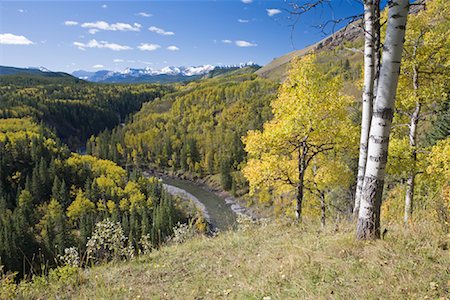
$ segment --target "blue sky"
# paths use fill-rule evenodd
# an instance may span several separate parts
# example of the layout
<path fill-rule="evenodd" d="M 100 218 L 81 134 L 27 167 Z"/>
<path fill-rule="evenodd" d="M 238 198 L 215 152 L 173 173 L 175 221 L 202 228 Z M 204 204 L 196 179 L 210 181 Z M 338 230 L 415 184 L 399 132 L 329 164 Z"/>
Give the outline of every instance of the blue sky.
<path fill-rule="evenodd" d="M 0 65 L 23 67 L 34 66 L 44 66 L 52 70 L 71 72 L 78 69 L 89 70 L 107 69 L 112 70 L 121 70 L 127 67 L 139 68 L 148 67 L 158 69 L 168 66 L 194 66 L 206 64 L 235 64 L 252 61 L 263 66 L 274 58 L 316 42 L 324 37 L 322 32 L 314 27 L 331 18 L 338 18 L 362 12 L 362 6 L 355 0 L 331 0 L 332 8 L 325 6 L 303 16 L 297 24 L 291 42 L 291 34 L 289 14 L 283 10 L 288 8 L 285 1 L 232 0 L 204 1 L 181 0 L 176 1 L 7 1 L 1 0 L 0 5 Z"/>

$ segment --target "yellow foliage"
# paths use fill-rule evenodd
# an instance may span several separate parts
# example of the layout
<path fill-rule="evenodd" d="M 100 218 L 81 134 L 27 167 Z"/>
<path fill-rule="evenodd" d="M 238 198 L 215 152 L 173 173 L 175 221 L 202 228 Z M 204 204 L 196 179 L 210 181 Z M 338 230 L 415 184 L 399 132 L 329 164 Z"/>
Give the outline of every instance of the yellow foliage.
<path fill-rule="evenodd" d="M 116 213 L 117 207 L 114 201 L 110 200 L 108 200 L 106 205 L 108 209 L 108 212 L 111 214 L 113 214 L 115 211 Z"/>
<path fill-rule="evenodd" d="M 249 132 L 243 139 L 249 160 L 242 171 L 249 182 L 251 195 L 262 191 L 263 201 L 267 203 L 267 191 L 271 190 L 271 195 L 276 202 L 284 205 L 287 195 L 293 200 L 297 184 L 299 180 L 299 149 L 306 146 L 308 150 L 306 158 L 309 162 L 316 154 L 322 151 L 320 147 L 324 147 L 334 151 L 332 157 L 326 159 L 324 154 L 316 158 L 316 162 L 318 173 L 313 176 L 311 172 L 306 173 L 306 184 L 313 182 L 315 186 L 323 190 L 338 186 L 348 186 L 351 180 L 351 173 L 348 168 L 341 160 L 342 149 L 348 154 L 356 151 L 357 139 L 357 133 L 349 118 L 348 108 L 351 104 L 351 99 L 341 94 L 342 82 L 341 77 L 332 77 L 320 71 L 316 64 L 314 55 L 310 55 L 294 62 L 289 77 L 279 90 L 278 98 L 271 103 L 274 119 L 264 124 L 263 131 L 254 130 Z"/>
<path fill-rule="evenodd" d="M 98 200 L 97 203 L 97 211 L 100 212 L 106 212 L 107 206 L 106 208 L 105 204 L 103 200 Z"/>
<path fill-rule="evenodd" d="M 104 176 L 112 180 L 115 184 L 119 186 L 123 186 L 126 180 L 126 171 L 115 163 L 111 161 L 107 160 L 99 159 L 93 156 L 89 155 L 81 155 L 72 153 L 71 157 L 67 160 L 67 165 L 77 170 L 82 170 L 86 168 L 90 169 L 95 177 Z"/>
<path fill-rule="evenodd" d="M 194 226 L 196 231 L 202 234 L 206 233 L 207 225 L 206 221 L 204 220 L 203 216 L 200 215 L 195 221 Z"/>
<path fill-rule="evenodd" d="M 85 215 L 90 213 L 94 213 L 96 209 L 95 204 L 85 197 L 84 192 L 80 189 L 75 199 L 70 205 L 67 209 L 67 216 L 72 220 L 76 220 Z"/>
<path fill-rule="evenodd" d="M 129 210 L 130 206 L 130 202 L 127 198 L 123 198 L 120 200 L 119 207 L 122 212 L 125 212 Z"/>

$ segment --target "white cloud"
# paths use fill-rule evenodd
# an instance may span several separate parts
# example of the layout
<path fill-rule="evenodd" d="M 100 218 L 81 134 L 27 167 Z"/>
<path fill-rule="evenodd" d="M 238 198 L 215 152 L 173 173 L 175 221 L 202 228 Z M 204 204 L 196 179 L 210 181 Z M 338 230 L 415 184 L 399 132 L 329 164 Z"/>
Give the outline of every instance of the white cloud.
<path fill-rule="evenodd" d="M 7 33 L 3 34 L 0 34 L 0 44 L 9 45 L 29 45 L 34 44 L 34 43 L 24 36 L 11 34 L 12 33 Z"/>
<path fill-rule="evenodd" d="M 122 59 L 114 59 L 113 62 L 117 63 L 121 63 L 125 61 Z"/>
<path fill-rule="evenodd" d="M 92 68 L 97 69 L 104 68 L 104 65 L 99 64 L 95 64 L 97 65 L 92 66 Z"/>
<path fill-rule="evenodd" d="M 70 21 L 66 21 L 65 20 L 64 25 L 69 26 L 74 26 L 78 25 L 78 22 L 76 21 L 72 21 L 68 20 Z"/>
<path fill-rule="evenodd" d="M 170 36 L 168 35 L 173 35 L 176 33 L 169 31 L 165 31 L 164 29 L 156 27 L 157 26 L 150 26 L 148 30 L 152 32 L 156 33 L 160 35 L 165 35 Z"/>
<path fill-rule="evenodd" d="M 27 12 L 23 9 L 18 9 L 17 11 L 20 13 L 22 13 Z"/>
<path fill-rule="evenodd" d="M 241 0 L 241 2 L 245 4 L 249 4 L 253 2 L 253 0 Z"/>
<path fill-rule="evenodd" d="M 118 22 L 119 23 L 110 24 L 104 21 L 99 21 L 95 22 L 88 22 L 81 24 L 81 27 L 90 29 L 90 33 L 92 34 L 98 32 L 99 30 L 114 31 L 139 31 L 142 26 L 138 23 L 131 24 Z"/>
<path fill-rule="evenodd" d="M 152 14 L 144 12 L 140 12 L 136 15 L 143 17 L 149 17 L 154 16 Z"/>
<path fill-rule="evenodd" d="M 104 4 L 100 7 L 105 8 L 109 7 L 105 4 Z"/>
<path fill-rule="evenodd" d="M 157 44 L 153 44 L 141 43 L 141 45 L 137 47 L 142 51 L 153 51 L 159 49 L 161 46 Z"/>
<path fill-rule="evenodd" d="M 272 8 L 268 9 L 266 9 L 268 16 L 272 17 L 273 16 L 277 14 L 280 14 L 281 12 L 281 10 Z"/>
<path fill-rule="evenodd" d="M 221 43 L 229 44 L 233 43 L 231 40 L 225 39 L 221 41 L 223 42 Z"/>
<path fill-rule="evenodd" d="M 257 44 L 242 40 L 239 40 L 235 41 L 236 46 L 241 47 L 252 47 L 257 46 Z"/>
<path fill-rule="evenodd" d="M 238 22 L 241 23 L 247 23 L 250 21 L 247 19 L 238 19 Z"/>
<path fill-rule="evenodd" d="M 94 39 L 87 42 L 89 43 L 74 42 L 73 45 L 78 47 L 78 49 L 83 50 L 87 49 L 85 48 L 90 48 L 109 49 L 114 51 L 131 50 L 132 48 L 128 46 L 111 43 L 105 41 L 101 41 L 99 42 Z"/>
<path fill-rule="evenodd" d="M 172 46 L 168 46 L 167 49 L 168 50 L 172 51 L 176 51 L 180 50 L 177 46 L 171 45 Z"/>

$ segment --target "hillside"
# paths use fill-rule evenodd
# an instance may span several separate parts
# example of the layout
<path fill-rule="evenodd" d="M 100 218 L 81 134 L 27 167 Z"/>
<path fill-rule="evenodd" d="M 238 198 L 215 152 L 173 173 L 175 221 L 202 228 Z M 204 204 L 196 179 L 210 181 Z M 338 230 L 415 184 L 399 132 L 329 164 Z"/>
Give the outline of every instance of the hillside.
<path fill-rule="evenodd" d="M 408 230 L 393 226 L 384 240 L 365 243 L 355 241 L 352 226 L 343 224 L 329 227 L 324 231 L 312 225 L 300 227 L 283 224 L 270 224 L 266 226 L 248 226 L 239 231 L 223 233 L 214 238 L 199 237 L 185 243 L 165 247 L 131 261 L 106 264 L 83 271 L 65 268 L 50 273 L 48 281 L 41 277 L 28 284 L 23 284 L 15 291 L 17 298 L 54 299 L 248 299 L 378 299 L 444 299 L 448 290 L 448 272 L 447 267 L 450 263 L 445 235 L 435 228 L 423 224 Z"/>
<path fill-rule="evenodd" d="M 294 58 L 303 56 L 309 53 L 314 52 L 320 53 L 321 52 L 329 52 L 338 48 L 343 49 L 347 47 L 343 46 L 351 43 L 362 47 L 363 39 L 363 32 L 359 25 L 357 21 L 350 24 L 346 27 L 326 37 L 320 41 L 305 48 L 300 50 L 293 51 L 280 57 L 275 59 L 255 72 L 262 77 L 278 81 L 282 81 L 286 78 L 290 63 Z M 344 56 L 352 54 L 357 50 L 348 48 Z M 361 54 L 361 60 L 362 58 L 362 52 Z"/>
<path fill-rule="evenodd" d="M 0 118 L 11 118 L 32 117 L 37 123 L 42 122 L 49 127 L 54 129 L 55 133 L 73 149 L 84 146 L 85 141 L 90 135 L 95 134 L 107 128 L 111 128 L 121 123 L 131 113 L 138 111 L 144 103 L 159 97 L 168 91 L 173 90 L 169 86 L 153 85 L 104 85 L 89 83 L 69 75 L 49 77 L 24 73 L 0 76 Z"/>
<path fill-rule="evenodd" d="M 345 59 L 349 56 L 353 56 L 357 55 L 361 62 L 363 53 L 362 49 L 363 45 L 363 30 L 361 26 L 361 20 L 357 20 L 349 24 L 343 28 L 324 38 L 318 42 L 302 49 L 293 51 L 275 59 L 255 72 L 255 73 L 264 78 L 270 79 L 275 81 L 282 82 L 287 76 L 292 59 L 306 55 L 313 52 L 317 53 L 338 51 L 343 50 L 338 57 L 341 59 Z M 417 14 L 424 8 L 421 5 L 411 6 L 409 13 L 412 14 Z"/>
<path fill-rule="evenodd" d="M 68 79 L 76 81 L 78 79 L 71 75 L 63 72 L 53 72 L 48 70 L 44 68 L 20 68 L 4 66 L 0 66 L 0 76 L 11 76 L 15 75 L 26 76 L 39 76 L 49 78 L 51 78 Z"/>
<path fill-rule="evenodd" d="M 204 78 L 212 78 L 230 76 L 239 75 L 250 74 L 255 72 L 261 68 L 260 66 L 256 65 L 248 65 L 250 66 L 240 67 L 216 67 L 216 68 L 205 75 Z"/>

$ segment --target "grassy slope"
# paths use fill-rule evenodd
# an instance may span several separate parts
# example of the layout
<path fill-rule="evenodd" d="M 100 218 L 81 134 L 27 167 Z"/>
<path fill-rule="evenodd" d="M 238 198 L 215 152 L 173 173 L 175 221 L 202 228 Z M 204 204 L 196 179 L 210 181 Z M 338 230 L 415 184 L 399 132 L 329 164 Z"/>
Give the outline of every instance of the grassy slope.
<path fill-rule="evenodd" d="M 331 226 L 324 232 L 313 226 L 306 228 L 288 225 L 270 224 L 266 226 L 252 227 L 235 232 L 224 233 L 215 238 L 199 237 L 184 244 L 168 246 L 135 260 L 96 267 L 81 273 L 75 286 L 68 285 L 66 281 L 29 285 L 22 295 L 28 298 L 130 299 L 262 299 L 267 296 L 273 299 L 417 299 L 445 297 L 448 288 L 450 257 L 445 243 L 447 237 L 430 227 L 420 226 L 407 230 L 397 227 L 391 228 L 385 240 L 370 242 L 355 242 L 353 228 L 347 225 Z"/>

